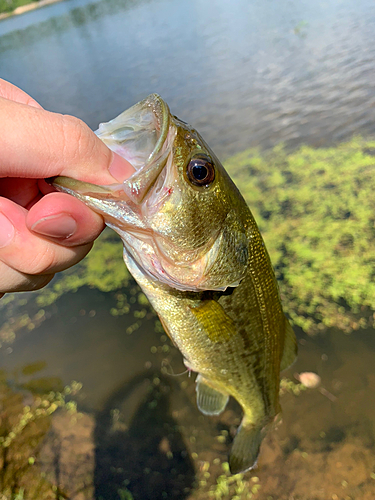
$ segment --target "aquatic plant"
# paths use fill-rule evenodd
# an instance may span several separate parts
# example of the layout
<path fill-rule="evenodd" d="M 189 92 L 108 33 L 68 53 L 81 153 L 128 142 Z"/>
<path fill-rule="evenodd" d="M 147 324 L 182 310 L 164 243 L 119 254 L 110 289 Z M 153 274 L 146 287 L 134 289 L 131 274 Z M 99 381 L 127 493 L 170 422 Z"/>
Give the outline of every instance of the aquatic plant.
<path fill-rule="evenodd" d="M 127 286 L 130 280 L 132 280 L 131 276 L 123 262 L 122 256 L 123 246 L 121 241 L 111 230 L 105 230 L 95 243 L 94 247 L 87 257 L 76 266 L 60 274 L 56 280 L 48 287 L 39 292 L 37 302 L 39 305 L 44 307 L 56 301 L 59 297 L 68 292 L 76 292 L 80 287 L 87 286 L 105 292 L 117 290 Z"/>
<path fill-rule="evenodd" d="M 299 396 L 301 392 L 306 391 L 307 387 L 300 383 L 296 383 L 291 380 L 287 378 L 283 377 L 280 381 L 280 396 L 281 396 L 286 393 L 290 393 L 296 396 Z"/>
<path fill-rule="evenodd" d="M 5 372 L 0 372 L 0 403 L 1 407 L 0 420 L 0 500 L 19 500 L 35 498 L 61 498 L 56 487 L 47 480 L 40 467 L 38 456 L 40 445 L 49 428 L 52 414 L 62 408 L 75 418 L 77 417 L 75 401 L 71 399 L 81 388 L 81 384 L 74 382 L 59 391 L 51 391 L 46 394 L 34 397 L 29 393 L 32 400 L 28 405 L 24 405 L 22 393 L 13 391 L 6 382 L 7 376 Z M 22 390 L 23 384 L 18 388 Z"/>
<path fill-rule="evenodd" d="M 347 332 L 374 324 L 372 314 L 375 309 L 375 284 L 374 280 L 375 256 L 373 249 L 375 241 L 375 201 L 373 194 L 375 187 L 375 141 L 367 141 L 362 138 L 356 138 L 331 148 L 313 148 L 305 145 L 293 153 L 280 146 L 270 151 L 247 150 L 226 161 L 225 165 L 249 204 L 266 242 L 279 282 L 284 307 L 294 323 L 309 333 L 316 333 L 330 327 L 337 327 Z M 19 328 L 32 329 L 45 319 L 45 308 L 67 292 L 74 292 L 84 286 L 115 293 L 116 305 L 111 312 L 116 315 L 129 312 L 131 304 L 138 300 L 141 306 L 140 316 L 145 316 L 146 299 L 135 285 L 122 260 L 122 242 L 112 231 L 106 230 L 95 243 L 93 249 L 85 259 L 73 268 L 59 274 L 49 286 L 22 299 L 14 300 L 14 295 L 7 295 L 0 302 L 1 311 L 12 310 L 0 329 L 0 342 L 10 342 Z M 34 314 L 24 314 L 25 301 L 36 301 Z M 142 319 L 136 317 L 135 330 Z M 16 310 L 23 311 L 16 320 Z"/>
<path fill-rule="evenodd" d="M 130 491 L 126 488 L 122 488 L 118 490 L 119 500 L 133 500 L 133 496 Z"/>
<path fill-rule="evenodd" d="M 62 408 L 73 414 L 77 412 L 77 406 L 75 401 L 66 401 L 67 396 L 76 395 L 82 386 L 80 383 L 74 381 L 69 385 L 68 385 L 61 391 L 52 391 L 42 397 L 37 397 L 30 406 L 27 405 L 23 407 L 23 410 L 18 419 L 12 425 L 8 432 L 6 432 L 0 436 L 0 447 L 5 448 L 9 447 L 30 423 L 53 414 L 57 409 Z"/>
<path fill-rule="evenodd" d="M 315 148 L 304 146 L 294 152 L 289 152 L 281 146 L 264 153 L 254 150 L 248 150 L 227 161 L 226 166 L 249 204 L 263 235 L 279 280 L 284 305 L 293 322 L 311 334 L 334 326 L 349 332 L 372 323 L 369 311 L 375 310 L 375 284 L 373 279 L 375 266 L 375 255 L 373 250 L 375 241 L 375 201 L 374 197 L 375 141 L 366 141 L 361 138 L 355 138 L 350 141 L 331 148 Z"/>
<path fill-rule="evenodd" d="M 197 486 L 199 485 L 199 499 L 203 493 L 204 498 L 215 500 L 223 500 L 227 499 L 236 500 L 255 500 L 261 487 L 258 476 L 249 476 L 247 473 L 247 480 L 243 473 L 232 475 L 230 472 L 229 463 L 220 461 L 217 457 L 211 464 L 208 460 L 203 462 L 199 468 L 199 478 Z M 220 464 L 221 471 L 218 474 L 217 467 Z M 210 470 L 212 464 L 215 469 Z"/>

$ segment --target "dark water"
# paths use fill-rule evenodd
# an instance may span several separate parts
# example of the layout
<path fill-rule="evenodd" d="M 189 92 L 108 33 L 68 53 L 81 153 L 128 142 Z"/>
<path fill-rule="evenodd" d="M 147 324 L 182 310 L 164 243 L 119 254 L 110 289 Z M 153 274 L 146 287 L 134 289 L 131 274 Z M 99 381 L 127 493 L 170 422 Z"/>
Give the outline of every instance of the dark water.
<path fill-rule="evenodd" d="M 305 143 L 316 145 L 334 144 L 356 134 L 373 135 L 375 131 L 375 2 L 371 0 L 290 1 L 164 0 L 105 0 L 93 2 L 86 0 L 70 0 L 0 22 L 0 76 L 23 88 L 48 109 L 78 116 L 94 128 L 152 92 L 160 92 L 176 115 L 194 125 L 222 158 L 252 146 L 267 148 L 285 140 L 292 148 Z M 308 339 L 300 332 L 300 356 L 294 371 L 318 371 L 327 393 L 305 393 L 297 400 L 287 395 L 283 403 L 284 418 L 279 447 L 287 458 L 268 472 L 265 484 L 270 476 L 278 478 L 280 491 L 293 493 L 292 481 L 306 473 L 310 479 L 328 463 L 332 454 L 337 453 L 350 463 L 350 447 L 354 441 L 364 457 L 365 485 L 375 464 L 373 451 L 375 438 L 373 395 L 375 380 L 373 357 L 375 346 L 371 331 L 346 337 L 338 331 L 322 339 Z M 32 362 L 43 360 L 48 364 L 41 374 L 47 377 L 59 377 L 65 382 L 75 379 L 83 382 L 82 408 L 103 411 L 101 423 L 106 422 L 106 409 L 135 375 L 158 369 L 165 357 L 176 372 L 184 370 L 178 354 L 161 351 L 166 341 L 153 331 L 154 319 L 144 322 L 142 328 L 129 335 L 124 332 L 135 322 L 133 316 L 114 317 L 110 315 L 111 298 L 94 291 L 83 290 L 59 301 L 52 317 L 35 330 L 19 337 L 10 348 L 0 350 L 0 365 L 10 371 Z M 345 484 L 352 465 L 348 466 L 331 498 L 365 498 L 359 489 L 346 496 Z M 193 467 L 185 454 L 179 466 L 189 471 L 189 484 L 181 484 L 181 489 L 192 484 Z M 315 463 L 299 465 L 297 454 L 300 450 L 314 457 Z M 190 426 L 197 422 L 198 412 L 190 405 L 189 415 L 183 417 Z M 185 403 L 177 399 L 185 397 L 176 390 L 174 411 L 178 413 Z M 98 477 L 111 468 L 103 455 Z M 193 399 L 193 382 L 185 376 L 178 383 L 185 381 Z M 113 481 L 112 472 L 96 487 L 105 489 L 106 481 Z M 321 498 L 318 486 L 310 498 Z M 161 418 L 175 425 L 166 412 Z M 184 448 L 183 440 L 178 437 L 176 447 Z M 201 442 L 210 447 L 215 437 L 206 440 Z M 267 472 L 267 455 L 264 451 L 264 468 Z M 134 436 L 140 431 L 135 421 Z"/>

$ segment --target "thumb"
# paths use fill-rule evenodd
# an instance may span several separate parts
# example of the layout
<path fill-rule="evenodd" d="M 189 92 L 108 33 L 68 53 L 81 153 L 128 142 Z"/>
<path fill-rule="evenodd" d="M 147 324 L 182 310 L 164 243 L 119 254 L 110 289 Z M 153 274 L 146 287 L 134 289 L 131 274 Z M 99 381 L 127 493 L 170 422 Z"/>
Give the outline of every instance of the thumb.
<path fill-rule="evenodd" d="M 83 121 L 71 116 L 54 113 L 38 108 L 8 100 L 0 97 L 0 134 L 2 145 L 0 152 L 0 177 L 22 177 L 39 179 L 62 175 L 93 183 L 106 184 L 121 182 L 132 174 L 134 170 L 130 163 L 108 149 Z"/>

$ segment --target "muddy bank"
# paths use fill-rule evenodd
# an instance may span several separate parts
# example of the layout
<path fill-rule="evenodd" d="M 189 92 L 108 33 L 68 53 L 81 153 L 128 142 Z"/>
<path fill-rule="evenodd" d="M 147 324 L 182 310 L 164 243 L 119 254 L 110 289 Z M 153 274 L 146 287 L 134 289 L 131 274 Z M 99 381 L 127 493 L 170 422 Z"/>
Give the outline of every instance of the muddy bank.
<path fill-rule="evenodd" d="M 62 1 L 63 0 L 38 0 L 40 1 L 35 1 L 28 4 L 17 7 L 16 9 L 11 12 L 6 12 L 0 13 L 0 20 L 3 19 L 7 18 L 11 16 L 18 15 L 25 13 L 29 11 L 37 9 L 48 5 Z"/>

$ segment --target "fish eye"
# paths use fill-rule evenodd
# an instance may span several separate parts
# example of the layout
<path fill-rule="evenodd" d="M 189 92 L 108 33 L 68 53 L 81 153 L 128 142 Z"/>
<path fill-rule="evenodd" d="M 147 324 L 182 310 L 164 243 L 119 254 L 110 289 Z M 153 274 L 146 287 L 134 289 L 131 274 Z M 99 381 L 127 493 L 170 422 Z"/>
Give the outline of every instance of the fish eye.
<path fill-rule="evenodd" d="M 203 155 L 198 155 L 191 158 L 187 167 L 187 176 L 189 180 L 193 185 L 198 186 L 208 186 L 214 181 L 215 177 L 215 169 L 212 160 L 209 156 L 201 154 Z"/>

